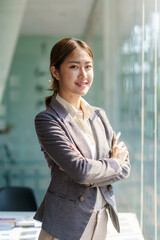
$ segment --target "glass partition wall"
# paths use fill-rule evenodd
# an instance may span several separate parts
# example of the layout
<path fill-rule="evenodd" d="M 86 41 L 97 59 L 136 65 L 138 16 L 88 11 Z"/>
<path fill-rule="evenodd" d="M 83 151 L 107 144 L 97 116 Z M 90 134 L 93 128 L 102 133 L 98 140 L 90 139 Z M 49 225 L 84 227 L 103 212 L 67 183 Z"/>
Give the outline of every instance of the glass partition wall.
<path fill-rule="evenodd" d="M 93 49 L 95 70 L 93 87 L 86 98 L 91 104 L 104 108 L 115 132 L 121 131 L 121 138 L 126 144 L 129 150 L 132 168 L 130 177 L 124 182 L 114 184 L 119 212 L 135 212 L 137 216 L 146 240 L 160 240 L 160 164 L 159 160 L 160 152 L 160 0 L 94 0 L 92 4 L 84 32 L 80 35 L 72 33 L 74 37 L 78 37 L 85 40 Z M 35 36 L 22 34 L 20 21 L 24 21 L 23 17 L 27 0 L 16 0 L 17 5 L 12 13 L 11 2 L 9 9 L 4 8 L 7 1 L 3 0 L 0 3 L 0 12 L 1 22 L 5 22 L 6 30 L 0 26 L 0 36 L 3 36 L 3 44 L 8 45 L 6 55 L 10 57 L 11 62 L 7 62 L 5 58 L 0 60 L 9 71 L 4 85 L 4 67 L 0 74 L 1 93 L 0 112 L 0 187 L 11 185 L 31 186 L 35 190 L 39 203 L 43 197 L 49 181 L 49 171 L 40 150 L 36 137 L 34 127 L 34 116 L 44 107 L 42 99 L 49 93 L 43 90 L 48 88 L 50 76 L 48 69 L 50 48 L 54 43 L 66 35 L 48 35 Z M 12 16 L 18 28 L 11 31 Z M 18 6 L 22 14 L 17 15 L 16 10 Z M 79 8 L 79 13 L 83 13 L 83 8 Z M 12 44 L 6 43 L 12 38 Z M 52 11 L 56 11 L 55 4 Z M 6 17 L 5 14 L 9 14 L 10 18 Z M 6 34 L 12 33 L 12 37 Z"/>
<path fill-rule="evenodd" d="M 160 238 L 160 142 L 160 48 L 160 0 L 154 0 L 130 1 L 124 0 L 116 1 L 103 1 L 101 8 L 101 16 L 103 16 L 103 20 L 100 18 L 94 31 L 90 43 L 94 45 L 97 40 L 94 36 L 96 31 L 103 42 L 102 52 L 103 58 L 103 62 L 100 58 L 103 78 L 101 94 L 98 98 L 103 98 L 103 106 L 107 113 L 113 127 L 116 132 L 121 131 L 121 137 L 128 147 L 130 154 L 132 168 L 130 178 L 124 182 L 116 184 L 116 193 L 118 201 L 118 209 L 121 211 L 127 211 L 136 212 L 138 218 L 145 238 L 147 240 L 156 240 Z M 95 79 L 98 88 L 100 79 Z M 98 33 L 101 28 L 101 34 Z"/>
<path fill-rule="evenodd" d="M 126 182 L 116 184 L 116 191 L 118 202 L 118 209 L 121 211 L 127 211 L 136 212 L 143 232 L 146 240 L 160 239 L 160 165 L 159 161 L 160 155 L 160 109 L 159 105 L 160 101 L 160 0 L 129 1 L 125 0 L 116 1 L 102 1 L 98 1 L 97 4 L 101 5 L 101 13 L 90 38 L 89 42 L 93 46 L 103 41 L 103 48 L 101 52 L 101 57 L 95 61 L 100 61 L 102 79 L 95 79 L 97 86 L 102 86 L 101 90 L 101 95 L 97 94 L 96 102 L 102 103 L 107 113 L 113 127 L 116 132 L 121 131 L 121 137 L 125 142 L 129 149 L 132 168 L 130 177 Z M 97 13 L 100 8 L 97 7 Z"/>

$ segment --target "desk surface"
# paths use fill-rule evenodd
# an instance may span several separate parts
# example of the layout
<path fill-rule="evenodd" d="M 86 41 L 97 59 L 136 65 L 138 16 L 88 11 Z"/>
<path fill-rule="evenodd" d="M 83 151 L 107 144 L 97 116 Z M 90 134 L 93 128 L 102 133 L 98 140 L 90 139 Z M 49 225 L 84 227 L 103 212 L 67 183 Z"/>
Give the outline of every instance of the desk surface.
<path fill-rule="evenodd" d="M 38 238 L 41 227 L 41 223 L 37 221 L 33 220 L 33 218 L 34 212 L 0 212 L 0 239 L 3 240 L 37 240 Z M 142 235 L 136 215 L 133 213 L 119 213 L 121 232 L 120 234 L 117 233 L 112 224 L 110 219 L 109 218 L 108 227 L 108 232 L 107 239 L 105 240 L 144 240 L 143 236 Z"/>
<path fill-rule="evenodd" d="M 37 221 L 33 220 L 33 218 L 34 212 L 0 212 L 0 240 L 37 240 L 38 238 L 41 227 L 41 223 Z"/>

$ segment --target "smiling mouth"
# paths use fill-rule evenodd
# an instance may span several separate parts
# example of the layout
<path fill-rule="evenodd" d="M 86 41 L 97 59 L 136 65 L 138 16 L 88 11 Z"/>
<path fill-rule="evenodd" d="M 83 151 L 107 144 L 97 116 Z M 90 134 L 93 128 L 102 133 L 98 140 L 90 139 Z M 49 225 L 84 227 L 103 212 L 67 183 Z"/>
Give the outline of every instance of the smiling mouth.
<path fill-rule="evenodd" d="M 89 82 L 79 82 L 75 84 L 80 87 L 85 87 L 88 83 Z"/>

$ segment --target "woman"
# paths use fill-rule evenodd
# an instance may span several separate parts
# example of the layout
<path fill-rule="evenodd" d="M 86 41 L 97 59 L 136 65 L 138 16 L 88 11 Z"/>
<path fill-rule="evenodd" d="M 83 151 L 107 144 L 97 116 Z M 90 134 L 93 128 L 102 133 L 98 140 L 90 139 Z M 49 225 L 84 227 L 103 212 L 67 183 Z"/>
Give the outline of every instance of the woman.
<path fill-rule="evenodd" d="M 42 229 L 40 233 L 39 240 L 57 240 L 106 240 L 108 212 L 117 231 L 120 231 L 112 185 L 115 182 L 123 180 L 129 176 L 130 167 L 127 148 L 123 142 L 118 143 L 119 133 L 115 135 L 103 110 L 99 108 L 90 106 L 82 97 L 86 95 L 92 84 L 93 78 L 93 53 L 87 44 L 80 40 L 71 38 L 65 38 L 54 45 L 51 51 L 50 60 L 50 69 L 53 80 L 51 89 L 54 93 L 46 99 L 46 103 L 47 109 L 36 116 L 35 121 L 36 130 L 41 147 L 51 172 L 51 181 L 44 199 L 34 218 L 42 222 Z"/>

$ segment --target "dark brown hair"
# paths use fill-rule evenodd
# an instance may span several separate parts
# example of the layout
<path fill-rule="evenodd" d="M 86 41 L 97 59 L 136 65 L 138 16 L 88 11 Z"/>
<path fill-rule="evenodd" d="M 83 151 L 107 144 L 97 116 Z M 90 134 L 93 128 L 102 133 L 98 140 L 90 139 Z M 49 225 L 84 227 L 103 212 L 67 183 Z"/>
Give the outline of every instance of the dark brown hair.
<path fill-rule="evenodd" d="M 52 49 L 50 55 L 50 72 L 53 79 L 53 81 L 50 88 L 47 90 L 53 91 L 53 94 L 45 98 L 45 103 L 47 108 L 48 107 L 51 101 L 52 97 L 56 96 L 59 90 L 59 81 L 52 75 L 51 68 L 53 65 L 58 70 L 60 69 L 60 65 L 62 64 L 66 57 L 70 55 L 74 49 L 78 48 L 79 47 L 85 50 L 92 59 L 93 59 L 93 55 L 92 51 L 88 45 L 83 41 L 78 39 L 72 38 L 64 38 L 55 44 Z"/>

